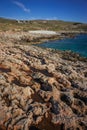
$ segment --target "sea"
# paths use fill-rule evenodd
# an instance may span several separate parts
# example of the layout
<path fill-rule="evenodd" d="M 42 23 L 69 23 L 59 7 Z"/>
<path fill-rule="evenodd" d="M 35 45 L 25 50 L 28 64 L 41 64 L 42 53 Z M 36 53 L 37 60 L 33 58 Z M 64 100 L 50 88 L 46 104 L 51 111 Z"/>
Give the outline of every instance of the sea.
<path fill-rule="evenodd" d="M 45 42 L 38 45 L 38 46 L 46 48 L 50 48 L 58 50 L 64 50 L 62 51 L 69 50 L 70 50 L 81 55 L 82 56 L 87 57 L 87 34 L 80 34 L 82 35 L 78 35 L 73 38 L 66 38 L 62 40 L 58 40 Z"/>

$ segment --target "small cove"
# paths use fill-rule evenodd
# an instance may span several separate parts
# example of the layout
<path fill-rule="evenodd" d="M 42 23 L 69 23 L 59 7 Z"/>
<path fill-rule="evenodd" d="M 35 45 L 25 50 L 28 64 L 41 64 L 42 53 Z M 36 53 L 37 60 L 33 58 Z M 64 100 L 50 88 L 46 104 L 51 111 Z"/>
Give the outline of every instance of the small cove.
<path fill-rule="evenodd" d="M 81 55 L 82 56 L 87 57 L 87 34 L 82 34 L 80 35 L 79 35 L 73 38 L 66 38 L 62 40 L 58 40 L 45 42 L 38 45 L 38 46 L 46 48 L 50 48 L 60 50 L 66 51 L 64 50 L 70 50 Z"/>

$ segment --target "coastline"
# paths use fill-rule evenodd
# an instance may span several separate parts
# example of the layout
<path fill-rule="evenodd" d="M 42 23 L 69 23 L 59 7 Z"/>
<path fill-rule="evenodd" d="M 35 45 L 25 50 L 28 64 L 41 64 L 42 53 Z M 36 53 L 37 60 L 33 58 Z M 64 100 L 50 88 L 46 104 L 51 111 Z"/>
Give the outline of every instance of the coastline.
<path fill-rule="evenodd" d="M 47 31 L 46 29 L 46 31 L 48 34 L 49 35 L 45 34 L 45 31 L 44 32 L 44 34 L 40 34 L 39 32 L 39 34 L 35 32 L 35 34 L 31 33 L 28 33 L 31 31 L 25 32 L 13 32 L 15 31 L 11 32 L 13 31 L 0 32 L 0 39 L 1 43 L 3 43 L 7 42 L 8 45 L 9 43 L 13 45 L 13 44 L 16 45 L 37 45 L 39 48 L 38 44 L 42 44 L 42 43 L 51 41 L 60 40 L 68 38 L 72 38 L 77 37 L 75 36 L 82 34 L 80 35 L 85 34 L 87 34 L 87 32 L 85 31 L 71 31 L 73 32 L 65 31 L 55 32 L 55 35 L 51 34 L 50 36 L 49 33 L 51 31 Z M 66 53 L 68 52 L 72 54 L 73 52 L 74 54 L 75 55 L 83 58 L 80 59 L 86 59 L 87 57 L 81 56 L 80 55 L 80 54 L 70 51 L 66 50 L 66 51 L 51 49 L 56 52 L 56 51 L 60 51 L 62 53 Z M 52 31 L 51 32 L 52 34 Z"/>
<path fill-rule="evenodd" d="M 40 38 L 45 39 L 42 37 L 34 36 L 27 33 L 21 32 L 23 33 L 6 32 L 8 33 L 3 33 L 0 37 L 0 94 L 0 129 L 4 130 L 8 129 L 17 130 L 22 129 L 26 130 L 30 129 L 30 130 L 34 129 L 39 130 L 56 130 L 77 129 L 77 128 L 82 129 L 86 129 L 86 124 L 87 120 L 86 116 L 87 110 L 86 111 L 87 101 L 87 58 L 81 57 L 79 55 L 69 51 L 62 51 L 50 49 L 44 49 L 31 44 L 31 43 L 36 42 Z M 46 37 L 44 38 L 50 39 Z M 52 39 L 52 34 L 51 37 Z M 68 35 L 71 36 L 73 35 Z"/>
<path fill-rule="evenodd" d="M 64 52 L 55 52 L 54 50 L 48 49 L 44 49 L 31 45 L 21 45 L 4 43 L 4 44 L 0 43 L 0 86 L 1 84 L 0 90 L 1 94 L 0 95 L 0 129 L 4 129 L 2 130 L 9 129 L 18 130 L 24 128 L 24 130 L 25 130 L 33 128 L 39 130 L 45 129 L 46 130 L 59 130 L 63 129 L 64 130 L 69 129 L 72 127 L 74 129 L 80 128 L 81 129 L 86 129 L 86 124 L 87 120 L 86 115 L 87 95 L 86 90 L 87 92 L 87 59 L 86 61 L 82 59 L 77 55 L 77 56 L 72 53 L 72 55 L 68 52 L 64 54 Z M 79 125 L 82 123 L 83 121 L 83 125 Z"/>
<path fill-rule="evenodd" d="M 56 33 L 54 34 L 48 34 L 51 32 L 46 30 L 46 32 L 50 32 L 47 34 L 43 33 L 45 34 L 35 33 L 37 32 L 33 33 L 30 33 L 30 31 L 26 32 L 22 32 L 24 31 L 20 32 L 8 31 L 4 32 L 0 32 L 0 37 L 1 41 L 5 42 L 3 41 L 8 40 L 6 41 L 10 40 L 9 41 L 14 43 L 15 44 L 23 44 L 21 43 L 25 44 L 26 43 L 30 45 L 31 43 L 31 45 L 34 44 L 41 44 L 41 43 L 53 40 L 59 40 L 67 38 L 72 38 L 80 34 L 87 34 L 87 32 L 83 31 L 71 31 L 73 32 L 67 31 L 60 31 L 58 32 L 52 31 Z M 38 29 L 37 33 L 39 31 Z"/>
<path fill-rule="evenodd" d="M 44 33 L 40 34 L 42 31 L 43 30 L 39 30 L 35 31 L 21 32 L 8 31 L 4 32 L 0 32 L 0 41 L 3 43 L 7 42 L 8 44 L 9 42 L 15 45 L 37 45 L 39 48 L 38 44 L 43 44 L 41 43 L 48 42 L 58 40 L 62 40 L 68 38 L 72 38 L 77 37 L 75 36 L 82 34 L 80 35 L 85 34 L 87 34 L 87 32 L 85 31 L 70 31 L 72 32 L 68 31 L 58 31 L 60 32 L 51 31 L 44 30 Z M 80 56 L 78 57 L 83 57 L 83 59 L 87 57 L 81 56 L 79 55 L 81 54 L 76 53 L 71 51 L 71 52 L 71 53 L 75 53 L 75 54 Z M 65 52 L 70 52 L 70 51 L 66 50 Z M 61 53 L 63 53 L 62 49 L 61 51 L 60 49 Z M 51 33 L 51 35 L 50 33 L 49 35 L 50 31 Z M 52 33 L 56 33 L 54 34 L 52 34 Z M 54 51 L 56 50 L 54 49 L 53 49 Z M 46 34 L 47 32 L 48 34 Z"/>
<path fill-rule="evenodd" d="M 73 38 L 77 36 L 78 35 L 83 34 L 87 34 L 87 32 L 83 31 L 71 31 L 73 32 L 65 31 L 59 31 L 61 32 L 56 32 L 59 34 L 51 35 L 47 35 L 49 36 L 43 35 L 43 38 L 41 35 L 38 40 L 38 38 L 34 39 L 36 40 L 30 41 L 32 45 L 33 44 L 40 44 L 44 42 L 52 41 L 57 40 L 61 40 L 67 38 Z"/>
<path fill-rule="evenodd" d="M 87 46 L 86 48 L 87 44 L 87 34 L 80 34 L 76 35 L 72 37 L 66 37 L 62 39 L 59 39 L 51 41 L 44 42 L 38 45 L 37 43 L 36 46 L 44 48 L 50 48 L 55 50 L 66 51 L 70 51 L 80 55 L 80 56 L 85 57 L 87 58 Z"/>

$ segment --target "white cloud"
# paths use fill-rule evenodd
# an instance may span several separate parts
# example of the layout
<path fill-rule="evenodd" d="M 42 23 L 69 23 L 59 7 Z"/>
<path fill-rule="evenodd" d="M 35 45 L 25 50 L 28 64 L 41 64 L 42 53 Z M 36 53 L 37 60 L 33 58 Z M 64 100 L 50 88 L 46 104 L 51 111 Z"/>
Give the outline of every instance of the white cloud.
<path fill-rule="evenodd" d="M 30 10 L 31 9 L 26 8 L 24 4 L 20 2 L 16 1 L 13 1 L 13 3 L 19 7 L 26 12 L 28 12 L 29 14 Z"/>

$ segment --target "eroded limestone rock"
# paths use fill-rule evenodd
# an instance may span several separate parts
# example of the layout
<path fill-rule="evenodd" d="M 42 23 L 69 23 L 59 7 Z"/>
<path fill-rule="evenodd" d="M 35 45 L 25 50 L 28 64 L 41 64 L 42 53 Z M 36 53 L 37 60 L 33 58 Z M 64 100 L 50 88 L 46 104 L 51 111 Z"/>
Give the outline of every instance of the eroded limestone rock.
<path fill-rule="evenodd" d="M 6 44 L 0 44 L 0 130 L 34 130 L 32 129 L 39 130 L 66 130 L 70 129 L 75 130 L 75 129 L 86 130 L 87 128 L 87 78 L 86 74 L 87 70 L 87 61 L 77 60 L 77 58 L 75 63 L 75 57 L 69 56 L 72 57 L 68 59 L 69 54 L 65 54 L 67 58 L 64 59 L 62 53 L 54 52 L 51 50 L 46 49 L 48 50 L 43 49 L 33 46 L 20 45 L 16 46 L 11 44 L 11 46 Z"/>

